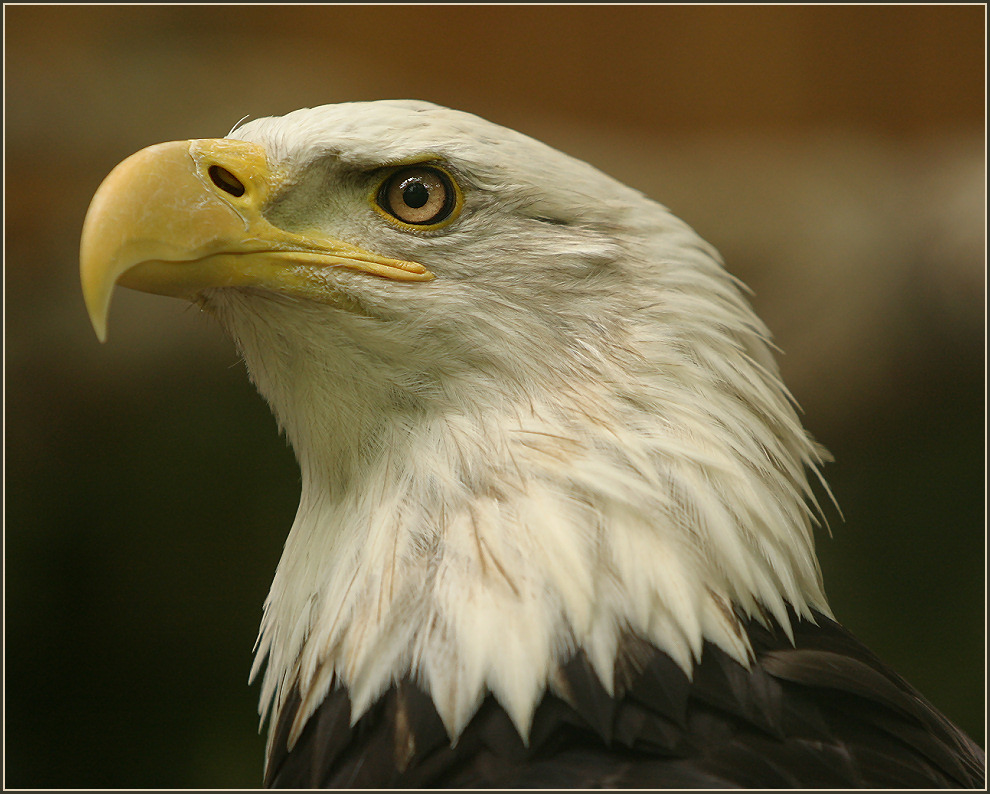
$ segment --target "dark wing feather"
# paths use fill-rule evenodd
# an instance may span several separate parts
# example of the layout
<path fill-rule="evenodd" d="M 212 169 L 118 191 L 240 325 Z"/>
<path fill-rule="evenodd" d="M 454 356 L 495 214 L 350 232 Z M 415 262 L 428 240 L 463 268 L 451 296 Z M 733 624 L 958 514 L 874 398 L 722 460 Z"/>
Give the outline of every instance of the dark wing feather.
<path fill-rule="evenodd" d="M 982 787 L 985 777 L 983 751 L 835 622 L 818 614 L 814 622 L 794 619 L 795 646 L 773 622 L 744 621 L 756 658 L 748 670 L 708 643 L 691 681 L 667 655 L 636 638 L 628 638 L 619 662 L 616 698 L 608 695 L 581 651 L 557 672 L 552 694 L 547 694 L 535 714 L 528 745 L 523 743 L 504 710 L 489 696 L 453 747 L 428 696 L 409 679 L 392 688 L 351 727 L 347 691 L 334 687 L 290 751 L 285 741 L 299 701 L 291 695 L 276 724 L 265 785 L 276 787 L 676 787 L 825 788 L 848 787 Z"/>

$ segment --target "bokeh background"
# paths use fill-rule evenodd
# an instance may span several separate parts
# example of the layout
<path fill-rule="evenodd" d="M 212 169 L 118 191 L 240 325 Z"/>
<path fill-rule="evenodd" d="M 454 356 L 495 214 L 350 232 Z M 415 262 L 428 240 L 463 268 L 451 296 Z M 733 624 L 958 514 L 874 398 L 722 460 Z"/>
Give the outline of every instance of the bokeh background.
<path fill-rule="evenodd" d="M 230 344 L 208 318 L 174 300 L 120 290 L 112 307 L 108 345 L 98 345 L 87 320 L 77 282 L 78 237 L 88 201 L 102 178 L 125 156 L 156 141 L 224 135 L 237 120 L 345 100 L 416 97 L 450 105 L 524 131 L 590 162 L 666 204 L 721 249 L 731 270 L 754 288 L 753 302 L 776 336 L 785 378 L 805 410 L 807 426 L 837 457 L 825 471 L 845 515 L 828 511 L 833 534 L 818 537 L 827 590 L 838 618 L 983 744 L 985 740 L 985 9 L 981 6 L 673 7 L 7 6 L 5 20 L 5 785 L 16 787 L 247 787 L 261 782 L 263 740 L 256 731 L 257 688 L 246 683 L 261 608 L 297 501 L 296 465 Z"/>

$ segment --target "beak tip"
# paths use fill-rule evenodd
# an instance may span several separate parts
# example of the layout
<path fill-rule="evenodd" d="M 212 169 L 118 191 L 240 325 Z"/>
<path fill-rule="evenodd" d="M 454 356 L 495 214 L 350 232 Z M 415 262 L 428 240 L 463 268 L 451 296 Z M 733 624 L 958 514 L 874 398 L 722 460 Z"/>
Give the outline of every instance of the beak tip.
<path fill-rule="evenodd" d="M 105 343 L 107 336 L 107 317 L 109 306 L 109 294 L 106 299 L 102 301 L 103 305 L 102 311 L 97 308 L 101 302 L 88 300 L 86 302 L 87 315 L 99 342 Z"/>
<path fill-rule="evenodd" d="M 105 320 L 101 321 L 94 317 L 90 317 L 93 329 L 97 338 L 100 343 L 105 343 L 107 339 L 107 325 Z"/>

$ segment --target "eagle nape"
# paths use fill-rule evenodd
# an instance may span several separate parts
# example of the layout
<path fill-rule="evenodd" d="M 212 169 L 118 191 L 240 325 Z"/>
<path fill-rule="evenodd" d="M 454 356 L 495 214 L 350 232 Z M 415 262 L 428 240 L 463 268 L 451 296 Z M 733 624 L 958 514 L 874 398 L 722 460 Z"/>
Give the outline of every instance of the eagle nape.
<path fill-rule="evenodd" d="M 470 115 L 415 100 L 325 105 L 246 123 L 227 138 L 159 143 L 124 160 L 99 187 L 84 224 L 80 258 L 83 293 L 97 335 L 103 340 L 114 285 L 187 299 L 213 315 L 230 336 L 296 453 L 302 476 L 301 502 L 266 602 L 252 676 L 261 676 L 261 716 L 269 725 L 265 784 L 284 787 L 982 787 L 984 751 L 836 622 L 826 600 L 813 542 L 821 514 L 812 487 L 826 453 L 804 430 L 778 373 L 766 330 L 711 246 L 662 206 L 594 169 L 530 138 Z"/>

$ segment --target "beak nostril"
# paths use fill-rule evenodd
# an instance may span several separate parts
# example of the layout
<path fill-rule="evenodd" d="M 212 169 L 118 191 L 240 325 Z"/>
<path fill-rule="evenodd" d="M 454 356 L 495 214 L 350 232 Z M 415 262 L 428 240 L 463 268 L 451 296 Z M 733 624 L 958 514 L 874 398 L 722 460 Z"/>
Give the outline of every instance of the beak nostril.
<path fill-rule="evenodd" d="M 245 188 L 242 182 L 228 170 L 217 165 L 209 166 L 208 172 L 211 179 L 216 186 L 222 190 L 236 197 L 242 196 L 245 192 Z"/>

